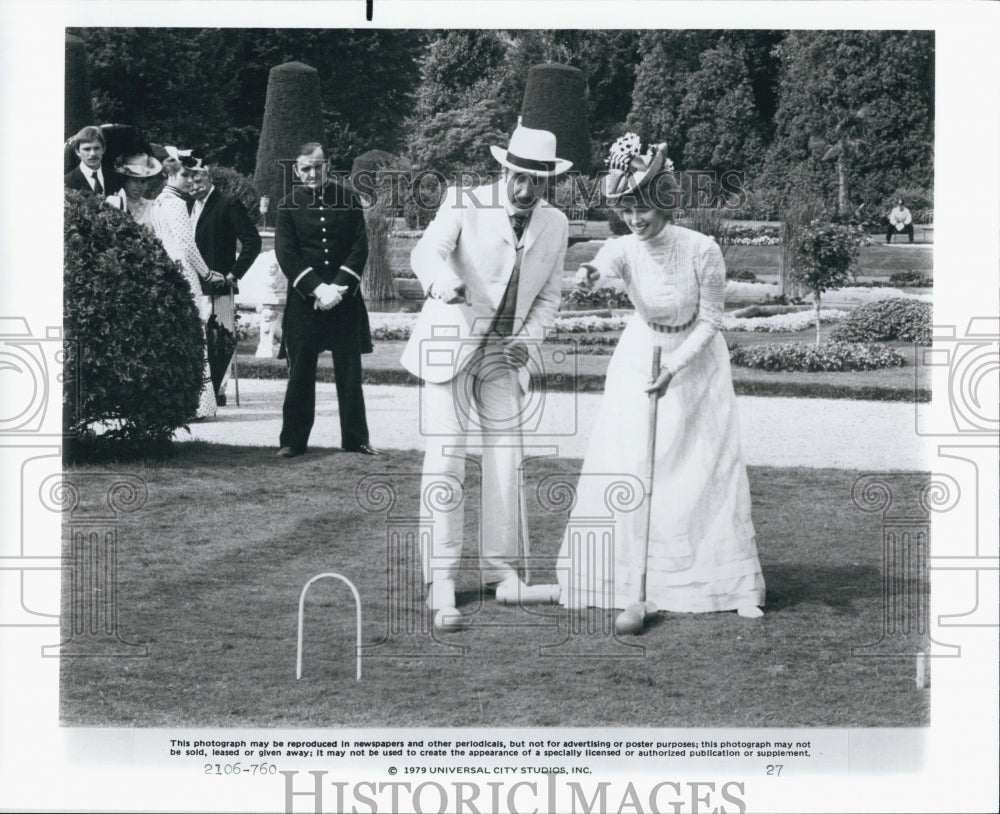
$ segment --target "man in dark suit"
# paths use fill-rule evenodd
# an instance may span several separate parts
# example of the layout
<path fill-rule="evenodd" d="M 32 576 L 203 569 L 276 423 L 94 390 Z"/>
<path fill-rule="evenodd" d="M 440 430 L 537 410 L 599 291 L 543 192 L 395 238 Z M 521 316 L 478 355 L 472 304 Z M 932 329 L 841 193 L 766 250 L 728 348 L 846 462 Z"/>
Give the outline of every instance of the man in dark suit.
<path fill-rule="evenodd" d="M 298 181 L 278 208 L 275 238 L 276 258 L 283 274 L 289 279 L 283 323 L 283 346 L 289 365 L 289 377 L 283 408 L 283 419 L 278 456 L 289 459 L 305 452 L 314 420 L 316 371 L 319 353 L 329 349 L 333 355 L 343 449 L 370 455 L 378 454 L 370 445 L 362 387 L 361 354 L 372 352 L 370 326 L 360 287 L 368 252 L 363 213 L 358 195 L 328 177 L 328 162 L 322 145 L 311 141 L 300 148 L 293 171 Z"/>
<path fill-rule="evenodd" d="M 79 165 L 64 176 L 64 187 L 90 194 L 95 194 L 103 198 L 119 191 L 122 185 L 121 179 L 114 172 L 104 173 L 102 167 L 102 161 L 106 148 L 105 138 L 100 128 L 95 126 L 88 126 L 79 131 L 71 140 L 76 155 L 80 161 Z"/>
<path fill-rule="evenodd" d="M 209 169 L 203 166 L 193 173 L 192 200 L 190 207 L 197 248 L 211 271 L 219 271 L 225 278 L 225 282 L 215 287 L 202 283 L 203 293 L 212 295 L 212 311 L 221 326 L 235 334 L 234 297 L 238 282 L 247 272 L 260 252 L 262 241 L 243 204 L 238 200 L 222 193 L 214 187 Z M 219 405 L 225 405 L 224 379 L 230 363 L 209 347 L 209 359 L 212 379 Z M 209 333 L 210 343 L 214 334 Z"/>

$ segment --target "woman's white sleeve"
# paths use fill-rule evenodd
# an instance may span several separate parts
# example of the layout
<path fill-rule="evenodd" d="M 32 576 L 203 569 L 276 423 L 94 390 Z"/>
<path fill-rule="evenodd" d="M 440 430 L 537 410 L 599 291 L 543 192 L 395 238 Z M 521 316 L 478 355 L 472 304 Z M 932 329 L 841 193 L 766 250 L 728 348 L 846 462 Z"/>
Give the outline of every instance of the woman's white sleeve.
<path fill-rule="evenodd" d="M 716 243 L 710 242 L 701 252 L 697 260 L 695 269 L 699 288 L 699 310 L 696 325 L 681 345 L 662 359 L 662 365 L 667 368 L 675 375 L 706 347 L 721 328 L 724 308 L 726 281 L 725 265 L 721 251 Z"/>

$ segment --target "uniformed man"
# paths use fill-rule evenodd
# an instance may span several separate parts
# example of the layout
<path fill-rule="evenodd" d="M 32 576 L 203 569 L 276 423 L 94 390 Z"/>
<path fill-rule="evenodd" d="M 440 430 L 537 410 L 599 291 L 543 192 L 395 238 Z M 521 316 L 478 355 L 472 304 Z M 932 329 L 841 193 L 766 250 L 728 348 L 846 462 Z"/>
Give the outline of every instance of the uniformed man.
<path fill-rule="evenodd" d="M 328 162 L 321 144 L 312 141 L 300 146 L 293 173 L 299 181 L 278 208 L 275 241 L 276 258 L 283 274 L 288 278 L 287 299 L 283 321 L 283 350 L 288 360 L 289 376 L 284 403 L 278 457 L 291 458 L 305 453 L 315 414 L 315 387 L 318 356 L 324 349 L 332 351 L 341 426 L 341 445 L 345 450 L 370 455 L 378 454 L 370 445 L 362 387 L 361 354 L 372 352 L 369 317 L 359 288 L 368 253 L 362 206 L 356 194 L 328 175 Z"/>

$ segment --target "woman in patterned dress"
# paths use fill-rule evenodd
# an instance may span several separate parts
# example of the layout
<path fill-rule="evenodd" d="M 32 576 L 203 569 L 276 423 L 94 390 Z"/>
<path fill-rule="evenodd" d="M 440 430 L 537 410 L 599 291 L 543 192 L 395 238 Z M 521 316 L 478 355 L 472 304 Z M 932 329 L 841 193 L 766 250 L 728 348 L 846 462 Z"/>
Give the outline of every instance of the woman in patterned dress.
<path fill-rule="evenodd" d="M 557 562 L 563 606 L 624 608 L 638 600 L 645 507 L 641 506 L 641 473 L 646 473 L 649 393 L 659 396 L 647 567 L 647 598 L 660 610 L 679 612 L 737 611 L 742 617 L 760 617 L 765 591 L 756 546 L 746 469 L 742 455 L 738 417 L 727 346 L 720 329 L 724 306 L 725 270 L 721 251 L 711 238 L 669 222 L 679 194 L 663 144 L 640 156 L 638 137 L 629 133 L 613 146 L 605 194 L 620 210 L 632 234 L 606 242 L 592 263 L 580 268 L 577 281 L 584 288 L 609 280 L 620 280 L 637 311 L 626 327 L 609 364 L 605 390 L 581 474 L 576 499 Z M 660 374 L 650 381 L 653 347 L 662 351 Z M 631 488 L 636 499 L 625 505 L 617 500 Z"/>
<path fill-rule="evenodd" d="M 154 231 L 171 259 L 180 262 L 204 327 L 211 313 L 210 297 L 202 293 L 202 281 L 209 283 L 222 282 L 223 276 L 218 272 L 209 271 L 195 243 L 194 232 L 184 196 L 190 190 L 193 171 L 201 168 L 201 159 L 192 155 L 190 150 L 182 151 L 168 145 L 165 149 L 168 154 L 162 165 L 167 175 L 166 185 L 156 199 L 152 217 Z M 200 394 L 196 420 L 216 415 L 216 401 L 206 351 L 203 372 L 203 384 Z"/>

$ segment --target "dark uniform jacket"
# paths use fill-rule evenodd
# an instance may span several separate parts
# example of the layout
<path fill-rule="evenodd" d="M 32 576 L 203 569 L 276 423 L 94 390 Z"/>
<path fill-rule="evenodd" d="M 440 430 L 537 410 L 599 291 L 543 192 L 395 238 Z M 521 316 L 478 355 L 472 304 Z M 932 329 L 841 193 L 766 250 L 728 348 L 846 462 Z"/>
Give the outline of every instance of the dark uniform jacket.
<path fill-rule="evenodd" d="M 372 347 L 369 320 L 360 289 L 360 280 L 366 264 L 368 251 L 362 206 L 359 197 L 340 183 L 331 180 L 321 192 L 299 185 L 279 205 L 275 237 L 276 258 L 283 274 L 288 278 L 287 298 L 283 321 L 283 342 L 292 347 L 312 342 L 320 350 L 331 350 L 335 342 L 344 350 L 355 349 L 360 353 L 371 353 Z M 322 283 L 348 286 L 343 301 L 328 311 L 316 309 L 313 291 Z"/>
<path fill-rule="evenodd" d="M 195 237 L 197 247 L 209 269 L 227 275 L 231 272 L 238 280 L 244 276 L 260 253 L 262 242 L 258 232 L 241 202 L 222 193 L 214 188 L 207 197 L 196 224 Z M 203 284 L 203 293 L 224 293 L 230 290 L 228 285 L 222 285 L 218 290 L 208 291 Z M 237 240 L 241 249 L 237 257 Z"/>
<path fill-rule="evenodd" d="M 79 166 L 64 176 L 64 187 L 90 194 L 94 193 L 93 189 L 81 170 Z M 118 192 L 122 187 L 122 180 L 118 174 L 102 166 L 102 172 L 104 179 L 104 195 L 109 196 Z"/>

